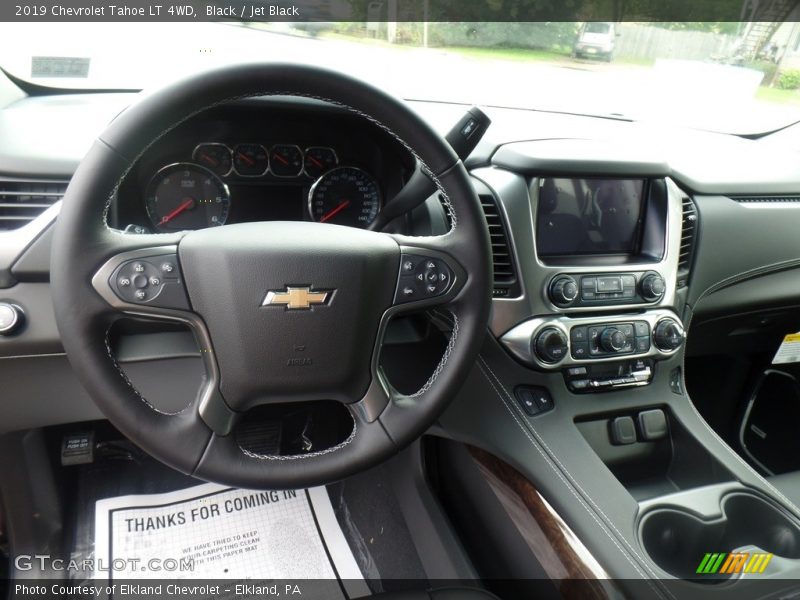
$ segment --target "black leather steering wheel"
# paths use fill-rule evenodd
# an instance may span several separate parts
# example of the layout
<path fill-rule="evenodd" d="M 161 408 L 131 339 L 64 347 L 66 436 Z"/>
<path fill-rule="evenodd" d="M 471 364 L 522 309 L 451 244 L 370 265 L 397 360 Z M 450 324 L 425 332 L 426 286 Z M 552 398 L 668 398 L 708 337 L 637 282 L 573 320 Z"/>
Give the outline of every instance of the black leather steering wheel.
<path fill-rule="evenodd" d="M 51 279 L 56 316 L 65 351 L 78 377 L 110 422 L 141 448 L 177 470 L 214 482 L 251 488 L 300 487 L 328 483 L 374 465 L 420 436 L 436 419 L 460 387 L 477 354 L 486 329 L 491 299 L 490 248 L 486 224 L 466 171 L 448 144 L 403 103 L 374 87 L 334 71 L 299 65 L 258 64 L 227 67 L 185 79 L 142 97 L 117 117 L 96 141 L 73 176 L 65 196 L 53 240 Z M 402 142 L 428 170 L 452 208 L 452 227 L 447 234 L 431 237 L 409 237 L 317 223 L 246 223 L 175 234 L 126 234 L 107 225 L 107 210 L 122 179 L 141 155 L 172 128 L 207 109 L 240 98 L 268 95 L 313 97 L 339 106 L 368 119 Z M 161 413 L 134 388 L 116 362 L 108 340 L 109 329 L 116 319 L 130 315 L 183 322 L 195 332 L 207 372 L 200 394 L 180 412 Z M 336 400 L 347 406 L 354 422 L 352 433 L 338 446 L 291 456 L 263 455 L 241 448 L 232 432 L 242 413 L 261 404 L 322 400 Z M 394 314 L 421 309 L 438 309 L 451 314 L 452 334 L 441 361 L 423 387 L 414 395 L 401 395 L 388 384 L 377 363 L 385 324 Z M 414 284 L 421 272 L 432 289 Z"/>

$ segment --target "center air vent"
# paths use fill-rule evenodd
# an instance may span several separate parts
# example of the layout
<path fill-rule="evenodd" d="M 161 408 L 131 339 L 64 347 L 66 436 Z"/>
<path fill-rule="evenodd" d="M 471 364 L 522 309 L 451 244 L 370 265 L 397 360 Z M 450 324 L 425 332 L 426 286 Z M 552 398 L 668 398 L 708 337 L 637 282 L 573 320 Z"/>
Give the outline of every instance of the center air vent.
<path fill-rule="evenodd" d="M 37 217 L 53 204 L 62 198 L 67 186 L 67 181 L 39 180 L 0 179 L 0 231 L 5 231 L 17 229 L 25 225 Z"/>
<path fill-rule="evenodd" d="M 519 295 L 520 291 L 519 283 L 505 223 L 494 196 L 482 193 L 479 197 L 486 220 L 490 235 L 492 255 L 493 275 L 493 297 L 514 297 Z"/>
<path fill-rule="evenodd" d="M 698 215 L 696 206 L 689 196 L 682 198 L 682 227 L 681 240 L 677 278 L 677 287 L 682 288 L 688 285 L 698 228 Z"/>

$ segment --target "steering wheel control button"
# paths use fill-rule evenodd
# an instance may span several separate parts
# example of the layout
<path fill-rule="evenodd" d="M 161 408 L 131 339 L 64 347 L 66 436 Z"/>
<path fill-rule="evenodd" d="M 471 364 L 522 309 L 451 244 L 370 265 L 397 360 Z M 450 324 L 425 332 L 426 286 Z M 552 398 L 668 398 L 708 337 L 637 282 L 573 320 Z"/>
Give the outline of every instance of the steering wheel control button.
<path fill-rule="evenodd" d="M 534 350 L 539 359 L 548 364 L 554 364 L 559 362 L 566 356 L 568 349 L 568 342 L 566 336 L 558 329 L 551 327 L 547 327 L 540 332 L 536 337 L 534 343 Z"/>
<path fill-rule="evenodd" d="M 174 255 L 162 255 L 126 261 L 120 265 L 110 279 L 111 286 L 116 296 L 125 302 L 132 304 L 188 310 L 189 306 L 183 283 L 175 266 L 177 261 Z"/>
<path fill-rule="evenodd" d="M 516 396 L 519 403 L 524 412 L 529 416 L 535 416 L 548 411 L 552 409 L 554 405 L 551 395 L 547 389 L 539 387 L 518 387 L 515 391 Z"/>
<path fill-rule="evenodd" d="M 636 427 L 633 418 L 628 416 L 614 418 L 611 422 L 611 435 L 612 443 L 616 445 L 627 445 L 635 443 L 637 439 Z"/>
<path fill-rule="evenodd" d="M 401 257 L 399 280 L 395 301 L 397 303 L 413 301 L 423 298 L 430 298 L 442 295 L 448 291 L 453 278 L 450 268 L 442 259 L 408 254 Z"/>
<path fill-rule="evenodd" d="M 8 303 L 2 302 L 0 305 L 0 336 L 7 336 L 12 334 L 18 330 L 22 323 L 23 319 L 23 315 L 22 311 L 18 306 Z"/>

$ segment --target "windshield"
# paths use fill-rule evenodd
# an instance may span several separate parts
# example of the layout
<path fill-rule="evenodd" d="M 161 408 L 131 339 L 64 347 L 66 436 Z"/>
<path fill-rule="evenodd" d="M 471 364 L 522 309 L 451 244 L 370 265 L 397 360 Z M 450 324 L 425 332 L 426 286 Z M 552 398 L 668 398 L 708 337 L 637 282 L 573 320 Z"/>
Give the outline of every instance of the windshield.
<path fill-rule="evenodd" d="M 751 23 L 615 23 L 582 23 L 576 22 L 518 23 L 261 23 L 0 23 L 0 66 L 18 78 L 46 86 L 67 88 L 139 89 L 158 85 L 198 70 L 235 62 L 264 61 L 303 62 L 346 71 L 407 99 L 545 110 L 622 118 L 735 133 L 755 133 L 773 130 L 800 120 L 800 28 L 797 23 L 774 23 L 754 47 Z M 592 39 L 584 39 L 584 32 L 604 33 Z"/>

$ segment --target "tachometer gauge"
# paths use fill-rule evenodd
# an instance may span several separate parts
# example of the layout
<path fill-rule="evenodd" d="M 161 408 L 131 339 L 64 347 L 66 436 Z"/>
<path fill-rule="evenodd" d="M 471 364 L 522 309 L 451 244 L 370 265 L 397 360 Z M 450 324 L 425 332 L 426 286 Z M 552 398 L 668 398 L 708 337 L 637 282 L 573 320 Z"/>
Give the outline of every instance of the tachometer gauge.
<path fill-rule="evenodd" d="M 230 195 L 227 187 L 211 170 L 189 163 L 177 163 L 162 168 L 149 182 L 146 192 L 146 210 L 151 221 L 158 230 L 163 232 L 199 229 L 226 224 L 230 207 Z"/>
<path fill-rule="evenodd" d="M 269 165 L 268 157 L 266 149 L 260 144 L 247 143 L 237 145 L 233 151 L 233 161 L 236 172 L 241 176 L 254 177 L 260 176 L 265 174 Z"/>
<path fill-rule="evenodd" d="M 270 168 L 273 175 L 280 177 L 294 177 L 300 175 L 303 167 L 303 152 L 297 145 L 277 144 L 272 147 L 269 154 Z"/>
<path fill-rule="evenodd" d="M 338 164 L 338 159 L 334 149 L 327 147 L 318 147 L 310 147 L 305 150 L 304 167 L 305 174 L 310 177 L 316 178 L 333 168 Z"/>
<path fill-rule="evenodd" d="M 230 148 L 223 144 L 219 143 L 204 143 L 197 146 L 193 151 L 192 158 L 196 163 L 205 167 L 222 177 L 226 176 L 230 173 L 232 165 L 232 153 Z"/>
<path fill-rule="evenodd" d="M 345 166 L 333 169 L 318 179 L 311 188 L 309 194 L 309 211 L 312 219 L 316 221 L 365 228 L 375 219 L 381 206 L 380 190 L 376 181 L 371 175 L 358 168 Z"/>

